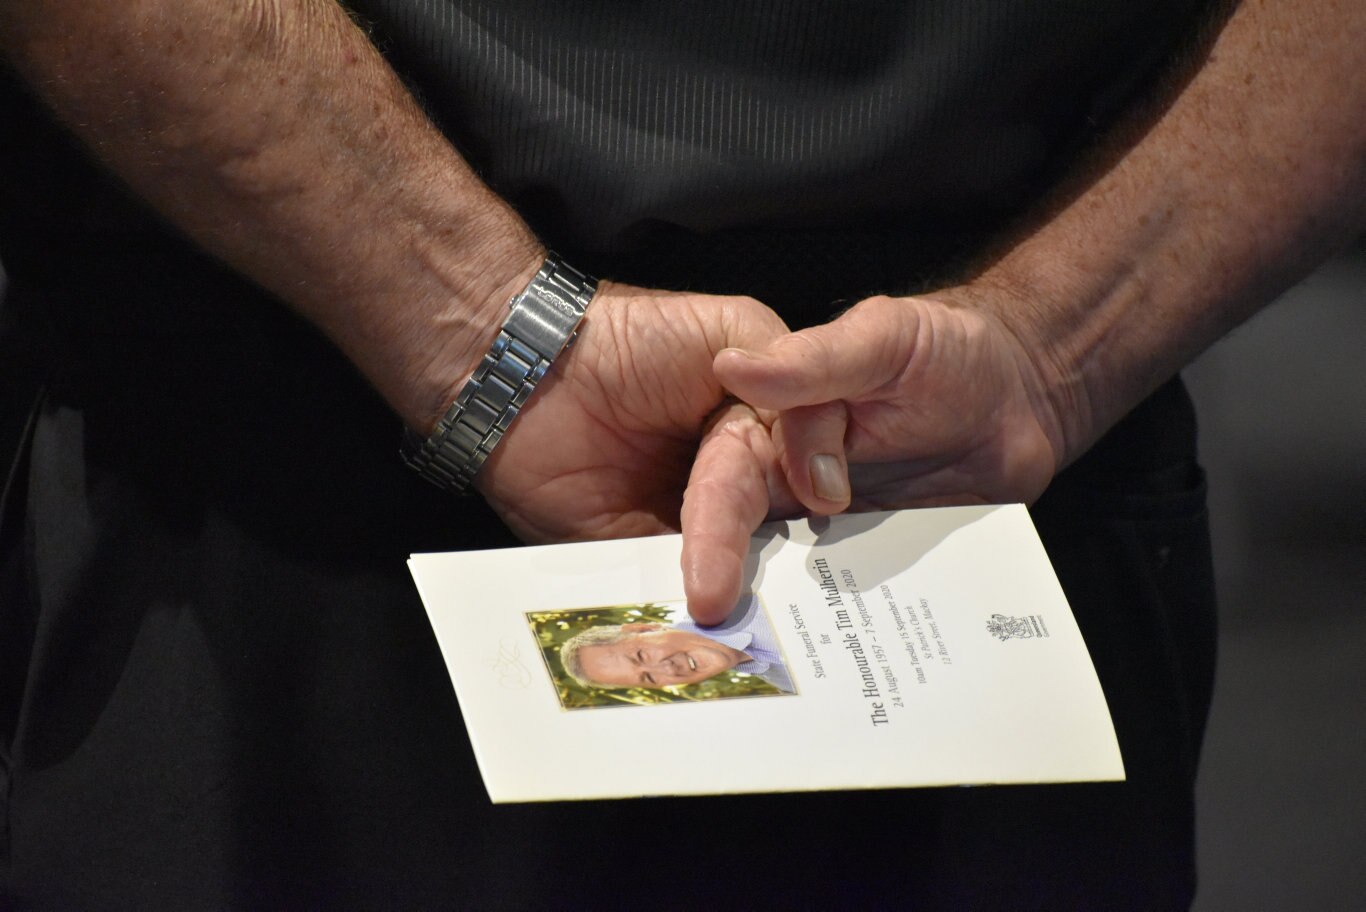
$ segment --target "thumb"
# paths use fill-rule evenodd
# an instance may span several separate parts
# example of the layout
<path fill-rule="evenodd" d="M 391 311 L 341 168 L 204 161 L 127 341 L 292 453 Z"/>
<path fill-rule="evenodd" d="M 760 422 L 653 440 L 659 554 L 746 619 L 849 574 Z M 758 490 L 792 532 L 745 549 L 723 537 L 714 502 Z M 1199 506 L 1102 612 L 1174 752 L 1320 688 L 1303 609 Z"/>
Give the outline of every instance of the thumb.
<path fill-rule="evenodd" d="M 718 353 L 712 366 L 718 379 L 731 393 L 756 407 L 783 410 L 847 399 L 859 399 L 899 377 L 913 353 L 921 322 L 913 301 L 905 299 L 873 298 L 862 302 L 830 323 L 778 337 L 764 347 L 749 348 L 731 347 Z"/>

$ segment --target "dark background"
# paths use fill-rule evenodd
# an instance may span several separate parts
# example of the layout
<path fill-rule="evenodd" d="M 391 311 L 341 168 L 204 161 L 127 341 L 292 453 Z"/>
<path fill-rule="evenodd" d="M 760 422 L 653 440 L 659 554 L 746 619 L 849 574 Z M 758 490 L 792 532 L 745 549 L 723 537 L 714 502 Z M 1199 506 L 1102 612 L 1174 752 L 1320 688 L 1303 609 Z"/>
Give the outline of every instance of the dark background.
<path fill-rule="evenodd" d="M 1359 854 L 1366 841 L 1366 248 L 1366 241 L 1326 265 L 1259 316 L 1214 347 L 1185 373 L 1201 415 L 1201 453 L 1209 472 L 1221 617 L 1220 655 L 1213 709 L 1198 788 L 1200 880 L 1197 912 L 1237 910 L 1356 910 L 1366 908 L 1366 867 Z"/>

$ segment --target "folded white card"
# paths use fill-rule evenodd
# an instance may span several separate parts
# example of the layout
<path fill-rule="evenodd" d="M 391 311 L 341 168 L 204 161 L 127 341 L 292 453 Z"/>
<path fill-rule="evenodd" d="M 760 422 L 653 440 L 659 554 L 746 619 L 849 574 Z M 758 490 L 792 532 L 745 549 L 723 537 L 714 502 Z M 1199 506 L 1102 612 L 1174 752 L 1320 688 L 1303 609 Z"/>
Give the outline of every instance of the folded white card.
<path fill-rule="evenodd" d="M 448 666 L 488 792 L 494 802 L 674 795 L 1123 779 L 1123 768 L 1105 701 L 1079 631 L 1024 507 L 1016 505 L 902 511 L 768 524 L 752 539 L 746 595 L 720 632 L 691 624 L 684 603 L 677 536 L 461 553 L 414 555 L 409 563 Z"/>

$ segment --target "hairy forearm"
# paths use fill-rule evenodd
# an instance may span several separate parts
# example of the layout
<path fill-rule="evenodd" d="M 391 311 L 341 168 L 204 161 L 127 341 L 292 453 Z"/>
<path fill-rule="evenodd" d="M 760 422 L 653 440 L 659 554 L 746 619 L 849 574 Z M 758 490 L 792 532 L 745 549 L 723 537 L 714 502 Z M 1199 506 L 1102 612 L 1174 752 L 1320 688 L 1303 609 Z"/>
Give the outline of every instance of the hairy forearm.
<path fill-rule="evenodd" d="M 1354 0 L 1248 0 L 1232 14 L 1194 77 L 1149 129 L 1094 182 L 962 290 L 968 300 L 996 310 L 1038 359 L 1057 424 L 1054 443 L 1063 464 L 1075 458 L 1140 398 L 1366 227 L 1366 7 Z"/>
<path fill-rule="evenodd" d="M 509 294 L 536 267 L 538 244 L 514 213 L 483 186 L 427 120 L 373 46 L 333 0 L 261 0 L 229 4 L 211 0 L 130 0 L 118 3 L 49 0 L 0 3 L 0 42 L 7 57 L 71 128 L 112 170 L 190 237 L 280 297 L 329 335 L 409 423 L 425 428 L 446 408 L 452 386 L 491 338 Z"/>

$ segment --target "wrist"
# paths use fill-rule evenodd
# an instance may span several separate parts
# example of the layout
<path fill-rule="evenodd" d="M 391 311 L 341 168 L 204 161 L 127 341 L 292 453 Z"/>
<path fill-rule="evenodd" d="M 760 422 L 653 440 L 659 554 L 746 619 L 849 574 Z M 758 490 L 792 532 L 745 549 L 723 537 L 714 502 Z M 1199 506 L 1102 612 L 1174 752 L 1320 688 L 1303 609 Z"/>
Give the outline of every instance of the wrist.
<path fill-rule="evenodd" d="M 423 318 L 405 328 L 405 398 L 394 405 L 406 426 L 425 436 L 431 433 L 489 349 L 508 314 L 508 302 L 527 287 L 545 258 L 545 249 L 534 243 L 492 256 L 477 257 L 443 272 L 442 290 L 445 296 Z"/>
<path fill-rule="evenodd" d="M 1094 234 L 1087 246 L 1058 248 L 1056 236 L 1030 238 L 969 283 L 979 300 L 1015 335 L 1032 364 L 1062 442 L 1060 468 L 1078 458 L 1116 422 L 1175 373 L 1216 335 L 1206 322 L 1210 290 L 1191 282 L 1172 246 L 1171 235 L 1181 235 L 1182 214 L 1176 210 L 1161 227 L 1104 238 Z"/>
<path fill-rule="evenodd" d="M 1092 441 L 1089 429 L 1094 411 L 1093 400 L 1079 365 L 1069 359 L 1062 339 L 1053 331 L 1047 303 L 1050 299 L 1040 286 L 996 273 L 985 273 L 965 284 L 934 292 L 929 296 L 955 306 L 973 310 L 992 323 L 1011 344 L 1019 377 L 1038 425 L 1054 453 L 1056 470 L 1060 470 L 1080 455 Z"/>
<path fill-rule="evenodd" d="M 431 483 L 453 493 L 463 493 L 523 409 L 556 360 L 573 340 L 596 290 L 596 280 L 567 265 L 555 254 L 547 254 L 531 281 L 509 302 L 507 317 L 471 375 L 461 383 L 460 388 L 430 433 L 420 434 L 409 428 L 401 452 L 407 465 Z"/>

